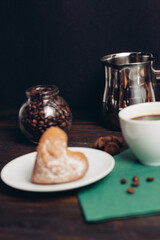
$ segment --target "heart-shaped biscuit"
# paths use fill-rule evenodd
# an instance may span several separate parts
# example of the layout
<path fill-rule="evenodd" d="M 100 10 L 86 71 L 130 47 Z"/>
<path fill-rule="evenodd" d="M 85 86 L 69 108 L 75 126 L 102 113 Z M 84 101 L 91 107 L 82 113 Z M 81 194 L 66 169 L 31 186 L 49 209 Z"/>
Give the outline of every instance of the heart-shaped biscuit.
<path fill-rule="evenodd" d="M 73 152 L 69 150 L 67 146 L 68 138 L 66 133 L 61 129 L 57 127 L 49 127 L 45 132 L 40 139 L 37 149 L 37 154 L 35 163 L 32 175 L 32 182 L 39 184 L 46 184 L 63 183 L 73 181 L 82 178 L 88 169 L 88 161 L 86 157 L 83 153 L 79 152 Z"/>

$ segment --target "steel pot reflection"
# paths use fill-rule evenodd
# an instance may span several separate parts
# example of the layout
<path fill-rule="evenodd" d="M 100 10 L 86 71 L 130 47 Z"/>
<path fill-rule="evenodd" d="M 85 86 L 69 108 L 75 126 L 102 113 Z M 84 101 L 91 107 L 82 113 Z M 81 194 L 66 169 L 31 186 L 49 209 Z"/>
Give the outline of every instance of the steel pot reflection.
<path fill-rule="evenodd" d="M 137 52 L 125 52 L 123 53 L 111 54 L 101 58 L 101 62 L 104 64 L 105 72 L 105 84 L 103 98 L 103 117 L 104 121 L 108 127 L 116 130 L 120 128 L 119 125 L 118 112 L 127 106 L 144 102 L 148 102 L 157 101 L 158 96 L 156 91 L 157 87 L 157 80 L 160 76 L 160 70 L 155 70 L 153 66 L 154 63 L 159 57 L 151 53 Z"/>

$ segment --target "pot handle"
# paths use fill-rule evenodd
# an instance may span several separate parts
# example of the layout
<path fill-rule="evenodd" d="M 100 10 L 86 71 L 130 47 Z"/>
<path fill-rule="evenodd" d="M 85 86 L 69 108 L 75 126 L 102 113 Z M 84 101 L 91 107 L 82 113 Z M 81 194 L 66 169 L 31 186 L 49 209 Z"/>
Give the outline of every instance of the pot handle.
<path fill-rule="evenodd" d="M 153 69 L 154 75 L 155 73 L 155 78 L 159 86 L 160 84 L 160 70 L 157 70 Z"/>
<path fill-rule="evenodd" d="M 155 79 L 157 84 L 160 85 L 160 61 L 155 60 L 157 61 L 152 62 L 151 67 L 153 75 L 154 73 L 154 77 Z"/>
<path fill-rule="evenodd" d="M 152 76 L 152 82 L 155 94 L 155 99 L 156 101 L 160 101 L 160 61 L 156 61 L 151 64 Z"/>

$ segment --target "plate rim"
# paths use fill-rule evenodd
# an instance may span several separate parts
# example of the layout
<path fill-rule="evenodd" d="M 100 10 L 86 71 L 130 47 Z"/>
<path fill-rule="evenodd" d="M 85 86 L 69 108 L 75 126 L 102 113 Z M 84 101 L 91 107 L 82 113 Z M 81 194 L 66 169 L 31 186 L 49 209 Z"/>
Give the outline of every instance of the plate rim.
<path fill-rule="evenodd" d="M 35 184 L 31 182 L 30 183 L 38 187 L 38 189 L 28 189 L 30 188 L 17 187 L 13 184 L 7 182 L 4 176 L 4 173 L 11 163 L 12 165 L 14 161 L 15 162 L 20 158 L 26 157 L 26 155 L 32 155 L 37 153 L 37 151 L 30 152 L 23 155 L 17 157 L 11 160 L 6 164 L 5 164 L 1 170 L 0 175 L 1 180 L 8 186 L 17 190 L 25 191 L 30 192 L 48 193 L 51 192 L 59 192 L 72 190 L 79 189 L 79 188 L 87 186 L 100 180 L 107 176 L 108 174 L 112 172 L 115 166 L 115 160 L 113 156 L 108 153 L 101 150 L 87 147 L 69 147 L 67 148 L 73 151 L 81 151 L 82 149 L 82 153 L 84 153 L 83 150 L 91 151 L 100 152 L 107 156 L 109 159 L 111 166 L 106 170 L 93 179 L 87 180 L 83 183 L 77 184 L 84 178 L 79 179 L 75 181 L 64 183 L 58 184 Z M 53 189 L 44 189 L 45 187 L 47 188 L 49 185 L 49 187 L 52 186 L 53 188 Z M 60 188 L 58 189 L 54 189 L 54 187 L 55 186 L 60 186 Z M 40 189 L 39 190 L 39 186 L 43 185 L 43 189 Z M 72 185 L 65 188 L 63 186 Z"/>

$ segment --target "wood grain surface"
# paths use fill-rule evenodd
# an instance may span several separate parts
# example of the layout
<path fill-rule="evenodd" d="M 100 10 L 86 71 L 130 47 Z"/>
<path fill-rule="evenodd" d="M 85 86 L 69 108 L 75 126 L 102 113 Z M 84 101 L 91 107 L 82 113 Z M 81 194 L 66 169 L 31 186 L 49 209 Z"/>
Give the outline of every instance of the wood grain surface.
<path fill-rule="evenodd" d="M 35 239 L 42 240 L 46 239 L 59 240 L 93 240 L 95 239 L 104 240 L 108 239 L 113 240 L 139 240 L 160 239 L 160 215 L 127 219 L 107 221 L 95 223 L 86 223 L 83 216 L 77 197 L 77 190 L 55 193 L 34 193 L 16 190 L 6 186 L 0 179 L 0 240 L 22 240 Z M 0 170 L 7 163 L 16 157 L 36 150 L 36 145 L 28 142 L 19 130 L 17 111 L 10 110 L 0 111 Z M 69 133 L 69 146 L 91 147 L 93 143 L 98 137 L 110 135 L 122 136 L 120 132 L 113 132 L 106 129 L 99 123 L 92 121 L 84 121 L 73 120 L 72 130 Z"/>

